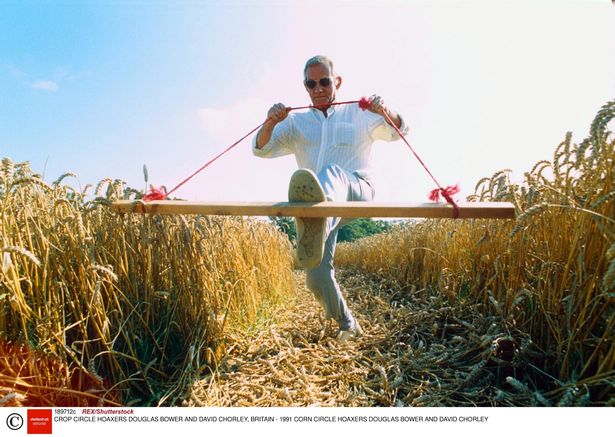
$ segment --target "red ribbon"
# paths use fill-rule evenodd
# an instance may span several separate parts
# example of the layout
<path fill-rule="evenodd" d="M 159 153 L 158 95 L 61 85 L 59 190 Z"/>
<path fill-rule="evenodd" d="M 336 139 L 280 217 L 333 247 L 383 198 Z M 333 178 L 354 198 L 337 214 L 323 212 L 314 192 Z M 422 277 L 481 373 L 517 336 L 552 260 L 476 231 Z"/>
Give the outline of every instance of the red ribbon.
<path fill-rule="evenodd" d="M 150 191 L 146 194 L 145 194 L 141 200 L 146 201 L 163 200 L 165 199 L 167 195 L 166 191 L 166 187 L 162 186 L 158 189 L 157 189 L 152 185 L 150 185 Z"/>
<path fill-rule="evenodd" d="M 451 197 L 451 196 L 461 191 L 458 185 L 453 186 L 449 186 L 445 188 L 437 188 L 433 190 L 429 194 L 429 199 L 438 203 L 440 194 L 446 199 Z"/>
<path fill-rule="evenodd" d="M 368 109 L 371 105 L 371 100 L 365 97 L 363 97 L 359 100 L 358 104 L 360 108 L 364 111 Z"/>
<path fill-rule="evenodd" d="M 459 217 L 459 208 L 452 198 L 452 196 L 461 191 L 458 185 L 453 186 L 449 186 L 445 188 L 437 188 L 433 190 L 429 193 L 429 199 L 435 202 L 439 202 L 440 193 L 442 196 L 448 203 L 452 205 L 454 209 L 453 215 L 454 219 Z"/>

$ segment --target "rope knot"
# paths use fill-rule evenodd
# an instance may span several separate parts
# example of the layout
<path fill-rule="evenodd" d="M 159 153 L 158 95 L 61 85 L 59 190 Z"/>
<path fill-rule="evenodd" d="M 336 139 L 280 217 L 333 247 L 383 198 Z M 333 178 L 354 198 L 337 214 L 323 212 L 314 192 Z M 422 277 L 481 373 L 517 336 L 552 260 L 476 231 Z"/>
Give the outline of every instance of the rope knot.
<path fill-rule="evenodd" d="M 145 201 L 163 200 L 165 199 L 167 195 L 167 191 L 165 186 L 161 186 L 161 187 L 157 189 L 152 185 L 150 185 L 150 191 L 143 196 L 142 200 Z"/>
<path fill-rule="evenodd" d="M 439 203 L 440 193 L 447 203 L 452 205 L 454 209 L 454 218 L 458 218 L 459 214 L 459 208 L 455 201 L 452 198 L 452 196 L 460 191 L 458 184 L 453 186 L 449 186 L 445 188 L 440 187 L 430 191 L 429 196 L 429 200 Z"/>
<path fill-rule="evenodd" d="M 371 101 L 371 100 L 365 97 L 363 97 L 359 100 L 358 104 L 360 108 L 364 111 L 370 108 L 372 102 Z"/>

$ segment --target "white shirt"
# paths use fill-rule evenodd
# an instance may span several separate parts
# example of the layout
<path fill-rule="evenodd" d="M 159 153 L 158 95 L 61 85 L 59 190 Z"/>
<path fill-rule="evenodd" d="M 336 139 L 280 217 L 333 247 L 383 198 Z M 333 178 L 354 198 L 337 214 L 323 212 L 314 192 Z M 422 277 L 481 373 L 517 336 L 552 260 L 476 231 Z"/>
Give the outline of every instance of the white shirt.
<path fill-rule="evenodd" d="M 260 149 L 256 148 L 256 136 L 254 136 L 252 150 L 257 157 L 272 158 L 294 153 L 299 168 L 307 168 L 318 174 L 327 164 L 336 164 L 350 173 L 355 173 L 370 180 L 372 144 L 377 140 L 392 141 L 398 140 L 399 136 L 393 127 L 389 125 L 381 115 L 362 110 L 356 103 L 329 107 L 327 117 L 319 110 L 314 108 L 301 112 L 290 112 L 286 119 L 276 125 L 269 142 Z M 407 128 L 402 118 L 401 133 L 407 134 Z"/>

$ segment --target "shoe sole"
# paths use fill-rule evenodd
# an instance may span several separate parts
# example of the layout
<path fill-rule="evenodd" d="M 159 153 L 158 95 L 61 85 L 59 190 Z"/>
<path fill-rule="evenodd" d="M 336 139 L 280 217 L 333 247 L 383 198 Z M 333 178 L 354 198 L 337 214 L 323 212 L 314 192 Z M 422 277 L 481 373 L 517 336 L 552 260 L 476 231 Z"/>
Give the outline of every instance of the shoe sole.
<path fill-rule="evenodd" d="M 301 266 L 305 268 L 313 268 L 318 266 L 322 260 L 324 252 L 324 239 L 326 227 L 326 218 L 301 218 L 297 217 L 296 220 L 298 241 L 297 242 L 297 258 Z M 288 196 L 290 202 L 321 202 L 327 200 L 321 185 L 313 172 L 307 169 L 300 169 L 295 172 L 291 178 Z"/>

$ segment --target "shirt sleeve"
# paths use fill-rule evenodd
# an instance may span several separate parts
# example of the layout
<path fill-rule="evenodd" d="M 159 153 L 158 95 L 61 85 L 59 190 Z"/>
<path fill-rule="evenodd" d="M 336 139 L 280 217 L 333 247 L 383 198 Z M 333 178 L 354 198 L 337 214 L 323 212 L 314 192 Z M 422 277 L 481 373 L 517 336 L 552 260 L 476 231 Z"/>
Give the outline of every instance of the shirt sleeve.
<path fill-rule="evenodd" d="M 252 151 L 255 156 L 265 158 L 275 158 L 293 153 L 292 140 L 292 135 L 293 129 L 292 120 L 289 116 L 287 119 L 276 125 L 272 133 L 270 140 L 260 150 L 256 146 L 256 141 L 257 135 L 255 135 L 252 141 Z"/>
<path fill-rule="evenodd" d="M 395 141 L 401 139 L 395 128 L 388 123 L 381 115 L 373 113 L 369 113 L 368 118 L 368 128 L 370 135 L 374 141 L 378 140 L 389 141 Z M 401 122 L 400 132 L 405 136 L 408 132 L 408 128 L 403 117 L 399 115 Z"/>

